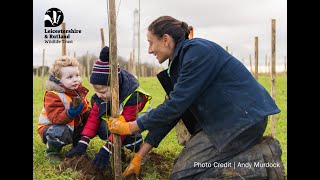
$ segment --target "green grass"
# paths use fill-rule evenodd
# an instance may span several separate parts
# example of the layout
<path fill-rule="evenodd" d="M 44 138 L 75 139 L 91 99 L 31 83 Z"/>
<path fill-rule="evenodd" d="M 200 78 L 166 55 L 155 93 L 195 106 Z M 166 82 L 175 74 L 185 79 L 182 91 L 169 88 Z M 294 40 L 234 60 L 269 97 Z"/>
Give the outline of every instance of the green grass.
<path fill-rule="evenodd" d="M 38 117 L 43 105 L 43 100 L 44 90 L 42 89 L 41 78 L 35 76 L 33 79 L 33 179 L 39 180 L 48 179 L 77 179 L 79 172 L 69 170 L 63 171 L 59 171 L 54 164 L 50 164 L 44 157 L 45 151 L 45 144 L 43 144 L 37 131 L 37 125 Z M 276 84 L 276 102 L 282 112 L 276 115 L 277 122 L 276 129 L 276 137 L 279 141 L 282 147 L 283 153 L 282 158 L 285 168 L 285 172 L 287 172 L 287 79 L 283 76 L 277 75 Z M 171 162 L 173 162 L 174 158 L 178 156 L 183 147 L 179 145 L 175 133 L 174 129 L 163 139 L 158 148 L 152 150 L 162 155 Z M 140 77 L 139 80 L 141 87 L 152 95 L 152 107 L 155 107 L 163 102 L 165 97 L 165 93 L 156 77 L 148 77 L 150 78 Z M 163 175 L 158 173 L 156 167 L 148 167 L 143 169 L 144 179 L 154 180 L 163 178 Z M 99 138 L 94 138 L 91 142 L 87 151 L 90 157 L 94 157 L 94 154 L 98 152 L 103 143 Z M 269 76 L 259 75 L 259 82 L 271 93 L 271 82 Z M 89 89 L 88 98 L 95 93 L 87 78 L 83 78 L 83 85 Z M 62 150 L 62 154 L 71 148 L 71 145 L 67 145 Z M 270 134 L 269 123 L 265 134 Z M 147 133 L 146 131 L 142 133 L 145 138 Z M 172 163 L 168 165 L 170 170 L 172 167 Z"/>
<path fill-rule="evenodd" d="M 276 95 L 275 99 L 276 103 L 281 111 L 280 113 L 275 115 L 276 119 L 276 131 L 275 136 L 280 143 L 282 150 L 283 154 L 282 155 L 282 160 L 285 167 L 285 174 L 287 174 L 287 77 L 283 75 L 277 75 L 276 78 Z M 271 80 L 270 76 L 263 75 L 259 75 L 258 80 L 268 91 L 271 95 Z M 271 124 L 269 120 L 269 122 L 265 134 L 271 134 L 270 124 Z"/>

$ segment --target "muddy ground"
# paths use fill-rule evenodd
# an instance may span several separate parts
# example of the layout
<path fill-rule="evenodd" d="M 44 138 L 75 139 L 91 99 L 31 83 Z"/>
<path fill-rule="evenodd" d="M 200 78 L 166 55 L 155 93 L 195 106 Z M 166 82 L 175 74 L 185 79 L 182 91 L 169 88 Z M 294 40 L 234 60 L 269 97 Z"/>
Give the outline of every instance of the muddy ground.
<path fill-rule="evenodd" d="M 83 156 L 78 156 L 71 158 L 66 158 L 58 165 L 57 169 L 60 169 L 60 171 L 65 171 L 66 169 L 70 169 L 74 171 L 78 171 L 80 174 L 78 177 L 79 180 L 103 180 L 110 179 L 110 180 L 114 179 L 113 175 L 113 171 L 109 165 L 105 171 L 100 171 L 95 168 L 92 164 L 92 159 L 86 155 Z M 144 170 L 147 168 L 153 167 L 163 178 L 161 179 L 167 179 L 169 175 L 172 165 L 171 165 L 173 162 L 167 159 L 163 156 L 159 154 L 154 152 L 150 152 L 149 154 L 149 158 L 146 160 L 145 164 L 141 166 L 140 177 L 128 177 L 127 180 L 131 180 L 136 179 L 142 180 L 144 175 Z M 129 163 L 131 158 L 129 154 L 126 159 L 122 159 L 124 163 L 122 167 L 124 171 L 125 167 L 126 168 Z"/>

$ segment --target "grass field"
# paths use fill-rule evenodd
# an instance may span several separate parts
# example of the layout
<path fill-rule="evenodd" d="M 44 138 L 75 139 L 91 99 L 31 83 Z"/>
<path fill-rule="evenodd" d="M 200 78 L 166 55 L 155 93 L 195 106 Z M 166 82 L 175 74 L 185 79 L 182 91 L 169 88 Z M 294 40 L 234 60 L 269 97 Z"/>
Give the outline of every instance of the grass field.
<path fill-rule="evenodd" d="M 34 77 L 33 80 L 33 179 L 39 180 L 48 179 L 77 179 L 79 174 L 78 172 L 70 170 L 62 171 L 58 169 L 55 165 L 49 163 L 45 158 L 45 144 L 43 144 L 37 132 L 37 123 L 39 114 L 43 105 L 43 99 L 44 91 L 42 88 L 42 79 L 38 77 Z M 276 137 L 280 142 L 283 152 L 282 158 L 285 168 L 285 172 L 287 172 L 287 80 L 285 76 L 281 75 L 277 75 L 276 84 L 276 102 L 282 112 L 276 115 L 277 122 L 276 129 Z M 151 150 L 162 155 L 170 162 L 167 168 L 171 169 L 174 158 L 180 153 L 183 147 L 178 144 L 177 141 L 174 128 L 163 140 L 157 149 Z M 164 101 L 165 93 L 156 77 L 148 78 L 139 77 L 139 81 L 143 89 L 152 94 L 153 97 L 152 102 L 152 106 L 155 107 Z M 143 168 L 144 179 L 148 179 L 153 180 L 163 178 L 163 175 L 159 174 L 156 167 L 149 166 Z M 90 143 L 87 153 L 90 157 L 94 157 L 94 154 L 98 152 L 104 142 L 98 138 L 94 138 Z M 270 93 L 271 85 L 270 76 L 262 75 L 259 77 L 259 81 Z M 94 93 L 93 89 L 89 84 L 87 78 L 83 78 L 83 85 L 87 87 L 90 91 L 87 97 L 91 97 Z M 62 154 L 71 148 L 71 145 L 67 145 L 62 150 Z M 269 122 L 266 134 L 270 134 Z M 148 132 L 143 132 L 144 137 Z"/>

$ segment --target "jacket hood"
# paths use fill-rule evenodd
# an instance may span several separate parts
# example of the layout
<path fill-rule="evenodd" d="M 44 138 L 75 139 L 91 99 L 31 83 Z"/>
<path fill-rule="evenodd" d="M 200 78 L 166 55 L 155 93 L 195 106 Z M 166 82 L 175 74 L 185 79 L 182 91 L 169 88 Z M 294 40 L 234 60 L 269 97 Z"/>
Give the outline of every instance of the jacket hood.
<path fill-rule="evenodd" d="M 54 91 L 63 93 L 66 92 L 65 88 L 57 84 L 56 83 L 49 80 L 46 80 L 46 90 L 49 91 Z"/>

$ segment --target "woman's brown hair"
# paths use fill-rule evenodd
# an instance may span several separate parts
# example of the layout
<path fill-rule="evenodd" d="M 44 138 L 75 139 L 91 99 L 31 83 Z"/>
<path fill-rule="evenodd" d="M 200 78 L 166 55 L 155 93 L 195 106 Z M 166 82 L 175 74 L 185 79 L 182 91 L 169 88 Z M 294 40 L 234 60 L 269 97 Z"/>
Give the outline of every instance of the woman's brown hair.
<path fill-rule="evenodd" d="M 184 38 L 188 38 L 189 34 L 190 33 L 188 24 L 182 21 L 180 21 L 170 16 L 161 16 L 155 20 L 149 25 L 148 30 L 149 31 L 153 34 L 157 36 L 158 38 L 162 38 L 164 34 L 167 34 L 171 36 L 175 42 L 176 43 L 183 39 Z"/>

